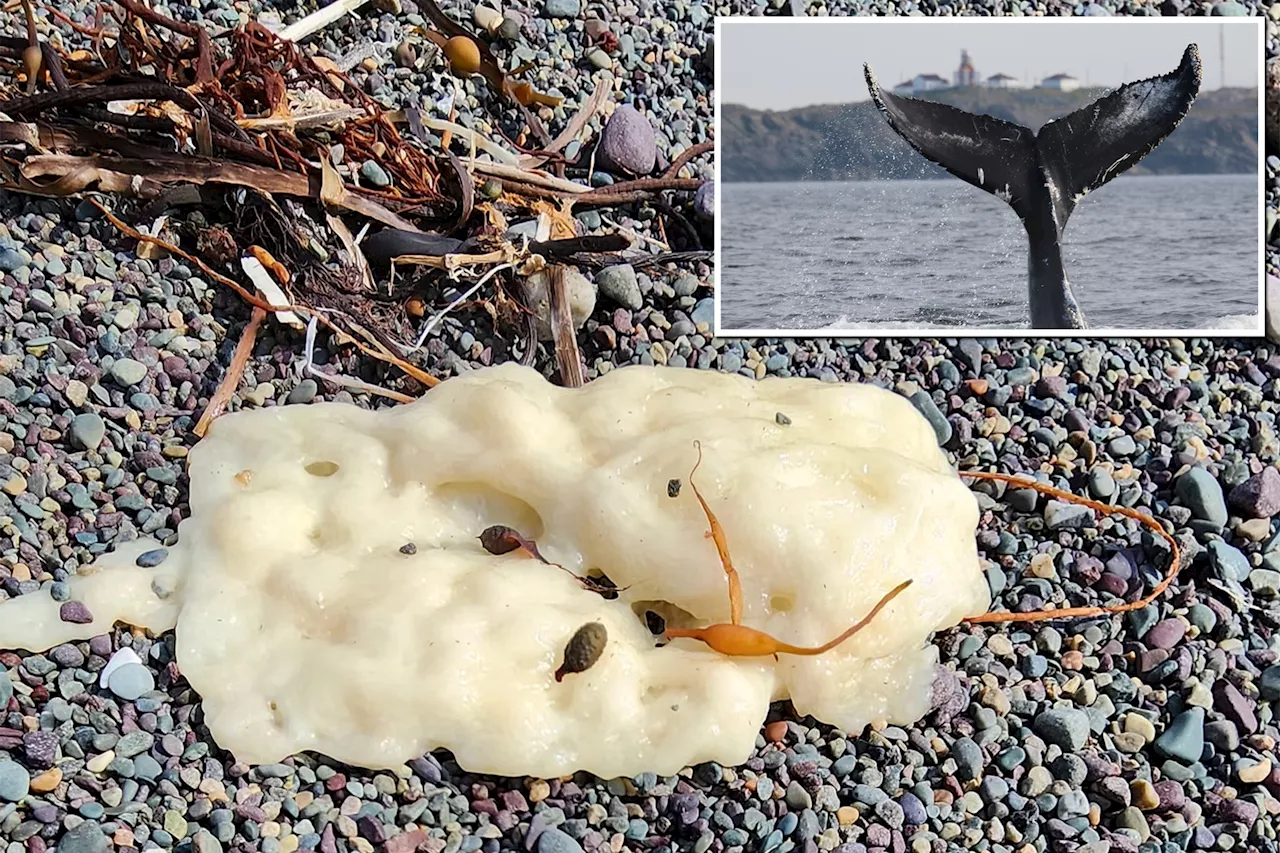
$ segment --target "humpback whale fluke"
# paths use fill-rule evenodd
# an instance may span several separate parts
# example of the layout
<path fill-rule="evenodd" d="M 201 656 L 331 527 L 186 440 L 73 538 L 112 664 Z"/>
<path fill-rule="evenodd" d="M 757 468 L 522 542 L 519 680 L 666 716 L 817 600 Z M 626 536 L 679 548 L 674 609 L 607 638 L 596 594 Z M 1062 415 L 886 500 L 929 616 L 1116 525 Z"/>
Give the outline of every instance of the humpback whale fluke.
<path fill-rule="evenodd" d="M 1202 75 L 1197 44 L 1187 46 L 1179 68 L 1165 75 L 1129 83 L 1065 117 L 1048 122 L 1036 133 L 1025 127 L 987 115 L 977 115 L 943 104 L 895 95 L 880 88 L 869 65 L 864 63 L 866 81 L 874 102 L 893 129 L 919 153 L 957 177 L 1008 202 L 1022 221 L 1029 237 L 1028 279 L 1031 325 L 1038 329 L 1085 328 L 1084 317 L 1070 289 L 1062 263 L 1061 236 L 1079 199 L 1139 162 L 1175 129 L 1187 113 L 1198 92 Z"/>

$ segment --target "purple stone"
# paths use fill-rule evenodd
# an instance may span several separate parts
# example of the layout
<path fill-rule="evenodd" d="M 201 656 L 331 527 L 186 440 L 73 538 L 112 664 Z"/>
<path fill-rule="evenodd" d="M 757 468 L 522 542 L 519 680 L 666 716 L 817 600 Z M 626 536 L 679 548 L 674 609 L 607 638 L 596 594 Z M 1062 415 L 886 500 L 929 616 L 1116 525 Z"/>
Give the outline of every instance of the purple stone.
<path fill-rule="evenodd" d="M 1128 587 L 1128 581 L 1121 577 L 1108 571 L 1103 573 L 1096 585 L 1098 589 L 1102 591 L 1118 597 L 1123 596 Z"/>
<path fill-rule="evenodd" d="M 370 816 L 366 816 L 358 819 L 357 824 L 359 835 L 375 845 L 380 845 L 385 843 L 387 839 L 386 831 L 383 822 Z"/>
<path fill-rule="evenodd" d="M 32 817 L 40 823 L 49 824 L 56 823 L 60 818 L 60 813 L 59 809 L 51 805 L 43 805 L 35 808 L 32 812 Z"/>
<path fill-rule="evenodd" d="M 1067 382 L 1065 378 L 1059 375 L 1057 376 L 1047 376 L 1040 379 L 1035 383 L 1034 390 L 1036 395 L 1042 398 L 1051 399 L 1060 398 L 1064 396 L 1067 388 Z"/>
<path fill-rule="evenodd" d="M 1118 576 L 1127 581 L 1133 578 L 1134 574 L 1134 565 L 1128 555 L 1123 552 L 1118 552 L 1107 560 L 1106 565 L 1107 572 Z"/>
<path fill-rule="evenodd" d="M 1181 620 L 1174 618 L 1169 618 L 1156 623 L 1147 633 L 1143 641 L 1150 646 L 1159 649 L 1171 649 L 1181 641 L 1185 635 L 1185 625 Z"/>
<path fill-rule="evenodd" d="M 57 736 L 50 732 L 37 731 L 25 734 L 23 738 L 23 749 L 27 764 L 34 768 L 47 769 L 53 766 L 58 751 L 59 741 Z"/>
<path fill-rule="evenodd" d="M 65 602 L 61 604 L 59 613 L 61 621 L 76 624 L 87 624 L 93 622 L 93 617 L 91 613 L 83 602 L 73 600 Z"/>
<path fill-rule="evenodd" d="M 1267 466 L 1262 471 L 1234 487 L 1229 494 L 1228 501 L 1231 507 L 1250 517 L 1257 518 L 1269 518 L 1280 513 L 1280 472 L 1273 466 Z"/>
<path fill-rule="evenodd" d="M 632 175 L 643 176 L 652 173 L 657 161 L 657 145 L 654 130 L 648 119 L 632 106 L 624 105 L 616 109 L 607 121 L 601 135 L 598 154 L 601 165 Z"/>
<path fill-rule="evenodd" d="M 1259 808 L 1252 803 L 1241 799 L 1228 799 L 1221 802 L 1218 807 L 1217 812 L 1218 819 L 1224 822 L 1235 822 L 1243 824 L 1250 828 L 1259 816 Z"/>
<path fill-rule="evenodd" d="M 1254 703 L 1246 697 L 1232 684 L 1228 681 L 1220 679 L 1215 682 L 1213 691 L 1215 707 L 1240 728 L 1249 733 L 1255 733 L 1258 729 L 1258 720 L 1254 710 Z"/>
<path fill-rule="evenodd" d="M 1160 810 L 1165 811 L 1176 811 L 1182 808 L 1186 801 L 1185 792 L 1182 786 L 1177 780 L 1166 779 L 1155 783 L 1153 787 L 1160 800 Z"/>
<path fill-rule="evenodd" d="M 912 826 L 922 825 L 927 822 L 927 815 L 925 807 L 919 798 L 910 792 L 906 792 L 899 798 L 898 803 L 902 808 L 905 824 Z"/>
<path fill-rule="evenodd" d="M 1077 554 L 1072 569 L 1072 573 L 1077 582 L 1086 586 L 1091 586 L 1098 582 L 1103 572 L 1103 564 L 1097 558 L 1087 554 Z"/>
<path fill-rule="evenodd" d="M 324 827 L 318 847 L 320 853 L 337 853 L 337 847 L 334 832 L 334 827 L 331 822 Z"/>
<path fill-rule="evenodd" d="M 501 794 L 501 799 L 504 807 L 513 812 L 525 812 L 529 810 L 529 807 L 523 793 L 517 790 L 506 791 Z"/>

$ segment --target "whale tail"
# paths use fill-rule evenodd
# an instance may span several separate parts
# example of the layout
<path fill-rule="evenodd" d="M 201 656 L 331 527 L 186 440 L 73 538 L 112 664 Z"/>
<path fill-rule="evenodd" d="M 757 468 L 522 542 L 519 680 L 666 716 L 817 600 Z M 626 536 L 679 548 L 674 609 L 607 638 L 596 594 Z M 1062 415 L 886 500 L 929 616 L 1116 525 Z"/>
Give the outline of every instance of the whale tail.
<path fill-rule="evenodd" d="M 1178 68 L 1166 75 L 1129 83 L 1065 117 L 1048 122 L 1036 133 L 1025 127 L 992 116 L 972 114 L 945 104 L 898 96 L 880 88 L 869 65 L 863 65 L 870 94 L 891 127 L 919 153 L 961 179 L 1007 201 L 1025 222 L 1034 218 L 1039 189 L 1047 182 L 1054 220 L 1060 233 L 1079 199 L 1136 164 L 1169 135 L 1185 117 L 1200 87 L 1201 65 L 1197 44 L 1188 45 Z"/>
<path fill-rule="evenodd" d="M 1188 45 L 1177 69 L 1165 75 L 1129 83 L 1065 117 L 1048 122 L 1036 133 L 1021 125 L 986 115 L 975 115 L 948 105 L 895 95 L 880 88 L 869 65 L 863 67 L 872 98 L 892 129 L 922 155 L 957 177 L 1006 201 L 1022 220 L 1031 241 L 1032 322 L 1035 327 L 1083 328 L 1083 319 L 1061 269 L 1060 237 L 1079 199 L 1135 165 L 1169 135 L 1185 117 L 1200 88 L 1201 68 L 1198 46 Z"/>

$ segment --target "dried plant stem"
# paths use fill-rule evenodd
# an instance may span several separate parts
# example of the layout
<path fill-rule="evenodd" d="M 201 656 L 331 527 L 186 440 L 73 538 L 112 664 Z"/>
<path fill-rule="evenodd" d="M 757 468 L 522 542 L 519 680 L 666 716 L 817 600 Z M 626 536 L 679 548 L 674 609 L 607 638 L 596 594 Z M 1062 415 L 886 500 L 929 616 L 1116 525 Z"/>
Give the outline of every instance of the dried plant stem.
<path fill-rule="evenodd" d="M 258 330 L 268 312 L 255 306 L 235 350 L 228 369 L 193 431 L 198 437 L 203 438 L 213 420 L 221 414 L 237 389 L 241 380 L 255 343 Z"/>
<path fill-rule="evenodd" d="M 1145 607 L 1165 592 L 1176 578 L 1181 566 L 1181 553 L 1177 541 L 1163 527 L 1157 519 L 1128 507 L 1109 505 L 1050 486 L 1028 478 L 996 473 L 961 471 L 960 476 L 980 480 L 1001 482 L 1031 489 L 1069 503 L 1086 506 L 1105 515 L 1119 515 L 1135 520 L 1155 533 L 1169 545 L 1171 552 L 1165 577 L 1149 594 L 1137 600 L 1119 605 L 1080 607 L 1033 611 L 1025 613 L 995 612 L 966 617 L 963 621 L 971 623 L 1032 622 L 1125 613 Z"/>
<path fill-rule="evenodd" d="M 714 150 L 714 141 L 707 141 L 693 146 L 686 150 L 673 161 L 670 166 L 663 174 L 663 178 L 673 178 L 677 176 L 680 169 L 697 157 Z"/>
<path fill-rule="evenodd" d="M 497 273 L 514 265 L 511 263 L 502 263 L 490 269 L 471 287 L 434 315 L 424 324 L 412 347 L 407 349 L 406 354 L 411 353 L 421 348 L 432 329 L 437 325 L 452 311 L 458 306 L 470 298 L 491 278 Z"/>
<path fill-rule="evenodd" d="M 392 364 L 428 388 L 439 384 L 439 379 L 392 354 L 369 346 L 356 339 L 349 333 L 337 326 L 320 312 L 306 306 L 290 305 L 275 306 L 249 292 L 237 282 L 211 268 L 201 259 L 164 240 L 143 233 L 123 222 L 102 204 L 95 199 L 89 199 L 115 227 L 128 237 L 153 244 L 198 265 L 210 278 L 231 288 L 245 301 L 254 307 L 273 313 L 288 311 L 312 316 L 332 330 L 351 339 L 353 345 L 371 357 Z"/>
<path fill-rule="evenodd" d="M 591 188 L 565 180 L 510 165 L 484 162 L 475 162 L 474 171 L 500 178 L 506 181 L 512 181 L 575 195 L 591 193 Z"/>
<path fill-rule="evenodd" d="M 567 387 L 576 388 L 586 384 L 571 311 L 568 302 L 568 296 L 564 266 L 552 265 L 547 269 L 548 277 L 552 331 L 557 362 L 563 383 Z"/>

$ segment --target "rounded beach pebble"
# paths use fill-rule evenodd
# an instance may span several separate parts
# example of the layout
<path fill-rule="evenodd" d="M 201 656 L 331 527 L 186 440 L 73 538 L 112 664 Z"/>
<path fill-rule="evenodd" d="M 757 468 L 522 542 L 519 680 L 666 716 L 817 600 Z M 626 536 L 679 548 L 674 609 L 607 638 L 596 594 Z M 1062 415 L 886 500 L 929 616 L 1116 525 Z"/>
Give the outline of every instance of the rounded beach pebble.
<path fill-rule="evenodd" d="M 706 181 L 699 186 L 694 197 L 694 211 L 699 218 L 705 221 L 711 221 L 715 214 L 715 186 L 713 181 Z"/>
<path fill-rule="evenodd" d="M 28 795 L 30 787 L 30 775 L 26 768 L 14 761 L 0 761 L 0 802 L 18 802 Z"/>
<path fill-rule="evenodd" d="M 656 137 L 652 126 L 646 118 L 632 106 L 625 105 L 617 108 L 607 121 L 601 135 L 599 146 L 600 163 L 606 168 L 634 175 L 647 175 L 654 170 L 657 159 L 657 148 Z"/>
<path fill-rule="evenodd" d="M 137 699 L 154 689 L 154 679 L 150 671 L 143 665 L 136 663 L 127 663 L 114 671 L 110 676 L 108 682 L 108 688 L 118 697 L 127 701 L 132 701 Z"/>

